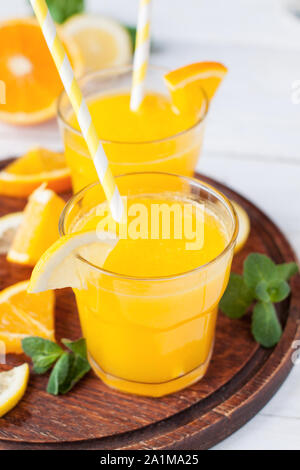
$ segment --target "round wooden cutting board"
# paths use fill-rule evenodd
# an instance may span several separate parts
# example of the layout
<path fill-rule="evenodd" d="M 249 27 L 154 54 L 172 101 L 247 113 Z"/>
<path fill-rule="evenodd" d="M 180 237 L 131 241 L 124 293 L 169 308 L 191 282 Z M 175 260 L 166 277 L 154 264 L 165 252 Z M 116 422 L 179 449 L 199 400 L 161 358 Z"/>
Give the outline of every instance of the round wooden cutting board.
<path fill-rule="evenodd" d="M 55 397 L 46 393 L 47 376 L 39 376 L 32 373 L 28 389 L 20 404 L 0 420 L 0 449 L 207 449 L 237 430 L 260 410 L 277 390 L 292 367 L 293 340 L 300 339 L 300 275 L 291 281 L 292 293 L 288 299 L 278 305 L 277 311 L 284 328 L 283 335 L 278 345 L 272 349 L 265 349 L 257 345 L 251 336 L 249 315 L 240 320 L 230 320 L 220 313 L 218 320 L 214 353 L 206 376 L 199 382 L 187 389 L 169 396 L 157 399 L 126 395 L 109 389 L 91 372 L 67 395 Z M 244 259 L 252 251 L 266 253 L 277 263 L 294 261 L 296 256 L 285 237 L 269 218 L 249 201 L 222 184 L 201 175 L 196 176 L 209 182 L 245 208 L 251 219 L 251 233 L 245 248 L 234 258 L 233 272 L 241 272 Z M 56 331 L 58 340 L 62 337 L 75 339 L 81 336 L 74 298 L 70 290 L 57 291 L 56 314 Z M 30 278 L 30 269 L 7 263 L 4 255 L 0 255 L 0 289 L 4 288 L 18 281 Z M 0 196 L 0 216 L 23 209 L 25 201 Z M 7 365 L 0 366 L 3 370 L 12 365 L 22 363 L 26 357 L 10 355 L 7 359 Z"/>

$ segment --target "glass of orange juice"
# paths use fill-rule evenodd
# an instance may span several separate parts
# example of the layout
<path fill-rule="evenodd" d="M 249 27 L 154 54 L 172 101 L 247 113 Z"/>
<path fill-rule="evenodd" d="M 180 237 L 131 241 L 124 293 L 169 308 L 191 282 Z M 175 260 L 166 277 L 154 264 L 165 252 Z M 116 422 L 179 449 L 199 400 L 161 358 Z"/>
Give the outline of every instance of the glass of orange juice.
<path fill-rule="evenodd" d="M 200 112 L 191 111 L 179 113 L 172 105 L 164 79 L 165 69 L 157 67 L 149 67 L 146 80 L 146 93 L 145 98 L 138 112 L 130 112 L 130 91 L 132 76 L 132 66 L 123 66 L 112 69 L 99 71 L 86 76 L 79 80 L 80 87 L 86 100 L 99 135 L 111 165 L 112 170 L 115 175 L 131 172 L 152 171 L 170 172 L 189 176 L 193 175 L 203 141 L 204 123 L 208 108 L 208 101 L 203 90 L 203 104 Z M 71 170 L 74 193 L 98 179 L 86 145 L 73 112 L 67 95 L 64 91 L 59 99 L 58 116 L 64 144 L 66 160 Z"/>
<path fill-rule="evenodd" d="M 95 183 L 83 189 L 68 202 L 61 217 L 60 226 L 61 235 L 71 234 L 96 230 L 100 241 L 83 247 L 77 253 L 77 268 L 83 288 L 74 288 L 83 334 L 86 339 L 90 363 L 98 376 L 109 386 L 125 392 L 149 396 L 162 396 L 180 390 L 201 379 L 206 371 L 212 354 L 219 301 L 227 285 L 238 227 L 235 212 L 229 200 L 217 190 L 207 184 L 192 178 L 162 173 L 133 173 L 117 177 L 117 183 L 124 202 L 125 218 L 119 226 L 112 220 L 100 184 Z M 110 242 L 101 237 L 105 233 L 111 236 Z"/>

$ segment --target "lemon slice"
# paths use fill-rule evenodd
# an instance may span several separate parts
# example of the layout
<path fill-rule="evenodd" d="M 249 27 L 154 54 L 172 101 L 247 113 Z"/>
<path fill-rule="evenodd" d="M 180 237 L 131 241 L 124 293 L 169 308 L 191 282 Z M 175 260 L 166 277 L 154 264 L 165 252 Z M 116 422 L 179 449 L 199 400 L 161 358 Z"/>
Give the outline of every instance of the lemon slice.
<path fill-rule="evenodd" d="M 63 34 L 66 39 L 71 38 L 77 45 L 80 49 L 85 69 L 88 72 L 118 65 L 122 65 L 130 63 L 132 56 L 132 48 L 130 36 L 126 29 L 117 22 L 111 19 L 101 16 L 85 14 L 79 14 L 73 16 L 62 25 Z"/>
<path fill-rule="evenodd" d="M 238 218 L 239 226 L 239 231 L 234 252 L 236 253 L 240 251 L 244 246 L 248 238 L 250 231 L 250 221 L 249 217 L 247 213 L 239 204 L 234 201 L 231 201 L 232 204 L 236 212 Z"/>
<path fill-rule="evenodd" d="M 19 227 L 23 219 L 23 212 L 16 212 L 7 215 L 0 218 L 0 254 L 6 254 L 10 247 L 18 227 Z"/>
<path fill-rule="evenodd" d="M 0 372 L 0 418 L 9 411 L 16 406 L 23 396 L 26 390 L 28 382 L 29 376 L 29 367 L 27 363 L 25 363 L 22 365 L 14 368 L 8 371 Z"/>
<path fill-rule="evenodd" d="M 69 287 L 81 289 L 86 288 L 85 279 L 87 278 L 90 268 L 88 264 L 79 259 L 79 255 L 91 263 L 98 267 L 102 267 L 108 255 L 117 243 L 118 239 L 108 234 L 101 237 L 96 231 L 89 231 L 63 236 L 52 245 L 42 256 L 33 270 L 28 290 L 31 293 L 36 293 L 48 290 Z"/>

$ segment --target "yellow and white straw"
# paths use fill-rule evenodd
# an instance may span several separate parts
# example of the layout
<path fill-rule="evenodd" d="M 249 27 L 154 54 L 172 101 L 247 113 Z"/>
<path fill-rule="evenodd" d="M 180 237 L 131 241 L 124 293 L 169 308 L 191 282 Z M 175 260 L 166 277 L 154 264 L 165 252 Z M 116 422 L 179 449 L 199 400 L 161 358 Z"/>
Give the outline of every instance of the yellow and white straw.
<path fill-rule="evenodd" d="M 140 0 L 138 16 L 137 33 L 133 67 L 133 73 L 131 94 L 130 107 L 131 111 L 137 111 L 139 108 L 144 96 L 146 75 L 148 66 L 150 49 L 150 20 L 151 0 Z"/>
<path fill-rule="evenodd" d="M 56 28 L 49 11 L 45 0 L 30 0 L 46 41 L 55 63 L 67 94 L 70 100 L 93 161 L 113 216 L 116 221 L 120 221 L 122 216 L 123 209 L 123 205 L 121 197 L 110 169 L 109 164 L 102 145 L 98 136 L 89 111 L 80 89 L 76 80 L 70 63 L 64 48 L 57 34 Z"/>

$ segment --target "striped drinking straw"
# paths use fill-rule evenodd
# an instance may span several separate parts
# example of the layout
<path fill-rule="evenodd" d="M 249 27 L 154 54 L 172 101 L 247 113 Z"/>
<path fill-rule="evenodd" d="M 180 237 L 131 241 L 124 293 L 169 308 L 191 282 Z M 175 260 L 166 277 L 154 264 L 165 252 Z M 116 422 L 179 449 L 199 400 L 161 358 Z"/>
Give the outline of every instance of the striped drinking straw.
<path fill-rule="evenodd" d="M 110 207 L 113 218 L 119 222 L 121 219 L 123 211 L 123 205 L 121 197 L 110 169 L 108 161 L 94 125 L 92 121 L 90 113 L 74 75 L 72 68 L 64 48 L 57 34 L 56 28 L 49 11 L 45 0 L 30 0 L 32 6 L 41 28 L 51 54 L 53 58 L 67 94 L 69 98 L 77 118 L 80 127 L 92 158 L 106 197 Z"/>
<path fill-rule="evenodd" d="M 140 0 L 139 7 L 136 42 L 135 49 L 133 67 L 133 73 L 131 94 L 130 107 L 131 111 L 137 111 L 143 99 L 145 87 L 145 80 L 148 66 L 150 49 L 150 18 L 151 0 Z"/>

